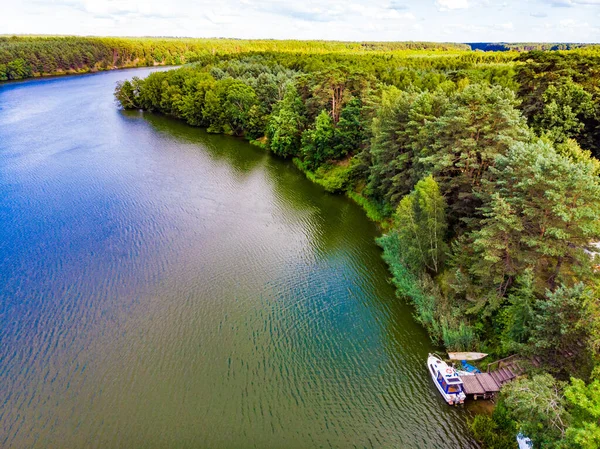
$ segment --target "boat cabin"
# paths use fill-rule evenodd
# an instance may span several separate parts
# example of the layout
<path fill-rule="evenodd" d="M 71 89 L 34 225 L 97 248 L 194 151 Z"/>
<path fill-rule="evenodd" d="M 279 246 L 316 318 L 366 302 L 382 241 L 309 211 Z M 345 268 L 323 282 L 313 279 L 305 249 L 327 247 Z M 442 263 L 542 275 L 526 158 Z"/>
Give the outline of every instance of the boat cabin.
<path fill-rule="evenodd" d="M 460 394 L 463 390 L 462 386 L 463 384 L 459 377 L 447 377 L 443 376 L 441 372 L 438 372 L 437 379 L 438 382 L 443 391 L 447 394 Z"/>

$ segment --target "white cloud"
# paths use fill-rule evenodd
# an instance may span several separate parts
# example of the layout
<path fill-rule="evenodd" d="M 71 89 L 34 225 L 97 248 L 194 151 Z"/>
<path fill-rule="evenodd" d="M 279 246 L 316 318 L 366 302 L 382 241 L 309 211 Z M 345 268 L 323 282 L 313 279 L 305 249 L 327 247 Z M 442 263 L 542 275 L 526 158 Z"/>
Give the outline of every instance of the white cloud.
<path fill-rule="evenodd" d="M 347 8 L 347 12 L 353 13 L 362 18 L 365 18 L 377 20 L 415 20 L 415 16 L 410 12 L 401 12 L 397 9 L 383 8 L 364 5 L 356 3 L 350 3 Z"/>
<path fill-rule="evenodd" d="M 436 0 L 435 4 L 441 11 L 448 10 L 465 9 L 469 8 L 469 4 L 468 0 Z"/>
<path fill-rule="evenodd" d="M 217 37 L 295 39 L 372 40 L 415 40 L 469 42 L 493 41 L 600 42 L 600 28 L 597 24 L 600 0 L 380 0 L 305 0 L 301 2 L 288 0 L 139 0 L 0 0 L 0 29 L 3 34 L 53 34 Z"/>
<path fill-rule="evenodd" d="M 575 7 L 585 5 L 596 5 L 596 6 L 600 5 L 600 0 L 542 0 L 546 3 L 554 7 Z"/>
<path fill-rule="evenodd" d="M 400 10 L 405 10 L 409 9 L 409 7 L 406 3 L 406 1 L 392 0 L 389 5 L 388 7 L 389 9 Z"/>
<path fill-rule="evenodd" d="M 514 28 L 513 23 L 509 22 L 507 23 L 499 24 L 495 25 L 495 28 L 499 30 L 511 30 Z"/>

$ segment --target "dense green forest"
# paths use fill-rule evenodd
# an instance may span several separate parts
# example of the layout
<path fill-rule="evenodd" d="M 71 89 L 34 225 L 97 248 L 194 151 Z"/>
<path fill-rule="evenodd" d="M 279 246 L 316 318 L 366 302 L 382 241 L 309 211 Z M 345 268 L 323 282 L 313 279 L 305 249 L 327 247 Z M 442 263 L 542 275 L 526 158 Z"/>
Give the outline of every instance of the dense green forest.
<path fill-rule="evenodd" d="M 600 448 L 600 286 L 595 242 L 600 242 L 600 139 L 600 52 L 594 47 L 560 52 L 486 53 L 456 51 L 424 52 L 290 52 L 256 51 L 211 55 L 195 64 L 118 84 L 114 95 L 124 108 L 163 112 L 214 132 L 244 137 L 278 156 L 289 158 L 313 180 L 331 192 L 344 192 L 360 203 L 385 232 L 379 240 L 399 295 L 414 303 L 417 318 L 430 332 L 434 340 L 453 350 L 484 350 L 500 357 L 518 353 L 524 360 L 536 359 L 528 374 L 505 388 L 493 417 L 479 416 L 472 425 L 476 436 L 488 447 L 513 447 L 517 430 L 529 435 L 538 447 Z"/>
<path fill-rule="evenodd" d="M 363 53 L 380 53 L 402 55 L 408 52 L 413 56 L 420 53 L 424 56 L 433 55 L 437 53 L 463 53 L 471 48 L 465 44 L 445 44 L 414 42 L 362 42 L 299 41 L 253 40 L 222 39 L 140 38 L 77 37 L 43 36 L 0 36 L 0 81 L 21 79 L 37 76 L 81 73 L 118 68 L 163 65 L 176 65 L 198 61 L 205 61 L 208 57 L 253 52 L 272 52 L 321 54 L 336 53 L 358 54 Z"/>
<path fill-rule="evenodd" d="M 523 51 L 546 50 L 569 50 L 593 46 L 595 44 L 564 43 L 500 43 L 496 42 L 492 43 L 479 42 L 475 43 L 468 43 L 472 50 L 493 51 Z"/>

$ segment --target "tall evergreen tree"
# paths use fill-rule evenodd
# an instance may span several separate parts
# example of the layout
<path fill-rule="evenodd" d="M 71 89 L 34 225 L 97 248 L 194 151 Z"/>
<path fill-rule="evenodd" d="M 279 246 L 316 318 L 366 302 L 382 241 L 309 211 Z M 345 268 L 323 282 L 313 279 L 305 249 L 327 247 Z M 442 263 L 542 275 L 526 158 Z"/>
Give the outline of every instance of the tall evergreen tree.
<path fill-rule="evenodd" d="M 514 212 L 511 221 L 512 239 L 503 234 L 496 234 L 496 241 L 512 241 L 511 260 L 516 263 L 516 272 L 528 265 L 535 267 L 536 278 L 542 282 L 538 287 L 541 292 L 546 288 L 554 289 L 558 282 L 572 285 L 578 273 L 589 272 L 591 265 L 589 257 L 584 251 L 592 241 L 600 241 L 600 181 L 596 174 L 596 165 L 590 160 L 575 163 L 557 153 L 550 144 L 540 141 L 530 144 L 517 143 L 513 145 L 507 155 L 498 157 L 492 173 L 494 182 L 489 184 Z M 493 210 L 494 202 L 482 208 L 483 213 L 489 216 L 483 229 L 477 234 L 494 232 L 492 227 L 499 226 L 504 217 Z M 490 240 L 487 245 L 479 246 L 484 260 L 495 250 L 496 245 Z"/>
<path fill-rule="evenodd" d="M 367 191 L 369 195 L 394 207 L 398 204 L 403 196 L 409 193 L 425 171 L 418 157 L 423 148 L 431 138 L 424 126 L 438 119 L 446 109 L 448 101 L 447 96 L 442 91 L 420 93 L 402 92 L 392 87 L 383 90 L 381 103 L 373 120 L 373 136 L 370 149 L 371 163 Z"/>
<path fill-rule="evenodd" d="M 426 124 L 430 138 L 429 145 L 424 146 L 421 159 L 438 179 L 449 206 L 449 217 L 452 223 L 457 225 L 476 216 L 477 208 L 481 206 L 482 183 L 489 178 L 489 167 L 495 165 L 498 156 L 507 154 L 508 148 L 515 142 L 529 140 L 529 134 L 525 121 L 516 108 L 517 102 L 514 93 L 500 86 L 471 85 L 456 95 L 443 115 L 437 120 Z"/>
<path fill-rule="evenodd" d="M 533 321 L 530 339 L 530 346 L 532 353 L 541 358 L 547 367 L 557 374 L 564 374 L 568 373 L 586 378 L 590 375 L 594 361 L 590 343 L 591 336 L 590 315 L 590 307 L 594 299 L 592 290 L 579 283 L 572 287 L 561 286 L 553 292 L 548 291 L 545 297 L 537 301 L 535 317 Z"/>

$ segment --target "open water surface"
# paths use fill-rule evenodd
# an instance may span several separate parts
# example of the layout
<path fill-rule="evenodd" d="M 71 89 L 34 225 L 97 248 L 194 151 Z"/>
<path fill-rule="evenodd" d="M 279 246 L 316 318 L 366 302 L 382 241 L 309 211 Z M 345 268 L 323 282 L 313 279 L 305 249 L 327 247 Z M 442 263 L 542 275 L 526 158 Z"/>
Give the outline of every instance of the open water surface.
<path fill-rule="evenodd" d="M 330 195 L 308 181 L 290 164 L 232 137 L 210 135 L 172 119 L 147 113 L 119 111 L 111 96 L 117 80 L 149 74 L 149 68 L 0 85 L 0 448 L 258 448 L 474 448 L 467 431 L 468 410 L 447 407 L 435 389 L 425 367 L 426 354 L 433 349 L 425 331 L 413 320 L 411 307 L 396 299 L 374 239 L 378 232 L 359 207 L 343 197 Z"/>

